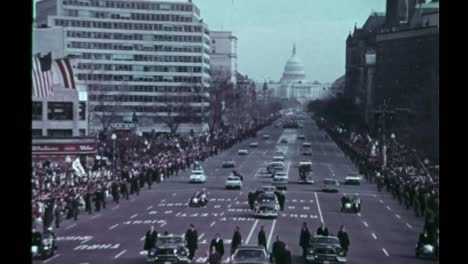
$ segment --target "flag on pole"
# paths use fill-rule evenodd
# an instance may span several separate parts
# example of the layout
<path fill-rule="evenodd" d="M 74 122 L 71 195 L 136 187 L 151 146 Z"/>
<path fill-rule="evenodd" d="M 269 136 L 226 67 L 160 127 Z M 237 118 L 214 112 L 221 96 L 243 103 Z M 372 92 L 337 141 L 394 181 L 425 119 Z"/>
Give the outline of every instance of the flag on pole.
<path fill-rule="evenodd" d="M 73 161 L 72 167 L 77 174 L 81 177 L 81 176 L 85 175 L 85 171 L 81 164 L 80 159 L 77 157 L 74 162 Z"/>
<path fill-rule="evenodd" d="M 53 93 L 52 88 L 53 82 L 52 61 L 52 57 L 50 51 L 48 54 L 42 57 L 39 55 L 33 58 L 33 68 L 32 72 L 33 82 L 33 88 L 32 95 L 38 97 L 47 97 Z"/>
<path fill-rule="evenodd" d="M 63 86 L 65 88 L 69 88 L 77 90 L 76 89 L 76 85 L 73 67 L 70 58 L 60 58 L 62 59 L 58 59 L 54 60 L 54 65 L 55 69 L 54 71 L 58 76 L 59 81 Z"/>

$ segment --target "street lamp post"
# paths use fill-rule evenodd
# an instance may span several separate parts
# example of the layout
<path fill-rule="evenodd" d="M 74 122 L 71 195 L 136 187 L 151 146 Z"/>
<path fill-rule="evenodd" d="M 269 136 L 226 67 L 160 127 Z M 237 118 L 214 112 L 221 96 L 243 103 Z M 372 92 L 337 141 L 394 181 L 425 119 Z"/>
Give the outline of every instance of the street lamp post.
<path fill-rule="evenodd" d="M 396 137 L 394 133 L 392 133 L 390 137 L 391 137 L 392 141 L 392 163 L 395 163 L 395 144 L 396 146 L 395 141 Z"/>
<path fill-rule="evenodd" d="M 115 149 L 116 141 L 117 137 L 115 133 L 113 133 L 111 137 L 111 138 L 113 142 L 113 153 L 112 166 L 112 170 L 114 170 L 115 166 Z"/>

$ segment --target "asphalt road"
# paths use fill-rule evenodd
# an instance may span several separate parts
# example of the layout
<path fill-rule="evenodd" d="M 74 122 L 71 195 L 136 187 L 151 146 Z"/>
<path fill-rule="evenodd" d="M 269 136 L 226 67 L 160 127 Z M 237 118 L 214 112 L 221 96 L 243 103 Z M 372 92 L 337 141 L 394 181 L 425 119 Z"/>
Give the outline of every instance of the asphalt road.
<path fill-rule="evenodd" d="M 310 230 L 315 232 L 321 222 L 325 223 L 331 233 L 336 235 L 340 225 L 345 224 L 351 243 L 347 258 L 350 264 L 367 264 L 422 263 L 426 261 L 416 259 L 414 250 L 419 233 L 422 229 L 424 219 L 415 217 L 414 212 L 403 207 L 386 192 L 378 192 L 375 185 L 364 182 L 359 186 L 348 186 L 340 185 L 338 195 L 320 192 L 320 182 L 325 178 L 335 178 L 342 182 L 349 171 L 355 170 L 350 161 L 332 141 L 325 140 L 324 132 L 319 130 L 313 121 L 307 120 L 302 129 L 287 129 L 268 127 L 262 130 L 256 139 L 249 139 L 218 155 L 205 161 L 203 166 L 207 175 L 207 181 L 204 185 L 188 183 L 188 171 L 171 178 L 149 190 L 145 187 L 138 197 L 131 197 L 129 201 L 124 200 L 118 205 L 113 204 L 108 197 L 107 209 L 89 216 L 85 212 L 81 214 L 78 221 L 65 220 L 57 231 L 59 249 L 54 257 L 44 261 L 36 261 L 46 263 L 88 264 L 99 263 L 146 263 L 146 256 L 143 251 L 144 235 L 152 224 L 159 233 L 167 232 L 177 234 L 184 234 L 191 222 L 196 226 L 199 236 L 199 246 L 194 259 L 194 263 L 203 263 L 210 242 L 218 232 L 225 243 L 225 254 L 223 259 L 227 260 L 230 250 L 230 244 L 235 225 L 239 226 L 244 244 L 257 244 L 257 234 L 263 224 L 265 230 L 269 249 L 277 236 L 287 244 L 293 255 L 293 263 L 302 263 L 299 236 L 302 222 L 307 222 Z M 247 204 L 247 193 L 262 185 L 271 183 L 271 178 L 264 178 L 258 173 L 272 158 L 274 152 L 279 149 L 285 151 L 285 163 L 290 177 L 286 197 L 285 209 L 276 220 L 258 220 L 252 217 Z M 232 169 L 221 169 L 221 161 L 233 159 L 244 178 L 242 190 L 224 190 L 225 181 Z M 361 197 L 362 209 L 360 214 L 340 213 L 340 200 L 342 193 L 357 194 Z M 298 163 L 302 160 L 312 160 L 316 184 L 312 185 L 303 185 L 296 183 L 298 176 Z M 188 201 L 192 194 L 202 188 L 207 188 L 209 201 L 207 208 L 188 208 Z M 296 139 L 298 134 L 305 134 L 307 142 L 312 142 L 313 155 L 307 157 L 300 155 L 300 144 L 305 141 Z M 238 156 L 237 151 L 241 148 L 249 149 L 249 154 L 245 156 Z M 259 148 L 249 148 L 250 142 L 259 142 Z M 279 140 L 283 137 L 288 138 L 288 144 L 280 144 Z M 262 134 L 268 134 L 272 137 L 268 140 L 262 139 Z"/>

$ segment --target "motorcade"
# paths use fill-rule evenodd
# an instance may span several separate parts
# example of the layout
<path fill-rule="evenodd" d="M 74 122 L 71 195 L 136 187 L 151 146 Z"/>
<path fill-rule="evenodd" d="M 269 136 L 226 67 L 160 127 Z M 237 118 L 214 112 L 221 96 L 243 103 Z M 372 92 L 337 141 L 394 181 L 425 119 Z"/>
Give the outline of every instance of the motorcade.
<path fill-rule="evenodd" d="M 207 195 L 205 191 L 200 191 L 202 192 L 195 192 L 193 196 L 191 198 L 189 202 L 189 207 L 204 207 L 207 205 L 208 201 Z"/>
<path fill-rule="evenodd" d="M 248 150 L 246 149 L 239 149 L 238 151 L 238 155 L 244 156 L 242 155 L 248 155 Z"/>
<path fill-rule="evenodd" d="M 314 183 L 312 169 L 312 162 L 310 161 L 301 161 L 299 164 L 299 169 L 298 167 L 299 173 L 299 183 L 309 184 L 313 184 Z"/>
<path fill-rule="evenodd" d="M 231 168 L 235 167 L 235 163 L 234 160 L 225 160 L 227 161 L 223 161 L 222 166 L 222 168 Z"/>
<path fill-rule="evenodd" d="M 305 140 L 305 135 L 301 134 L 302 135 L 298 135 L 298 139 L 301 140 Z"/>
<path fill-rule="evenodd" d="M 323 192 L 336 193 L 340 191 L 338 189 L 339 183 L 337 180 L 329 178 L 326 178 L 323 182 L 322 186 L 322 190 Z"/>
<path fill-rule="evenodd" d="M 344 184 L 347 185 L 360 185 L 362 180 L 362 176 L 361 176 L 356 173 L 349 173 L 348 176 L 345 177 Z"/>
<path fill-rule="evenodd" d="M 270 264 L 270 257 L 268 253 L 263 246 L 247 245 L 241 245 L 243 246 L 239 246 L 230 259 L 230 264 L 246 264 L 250 263 L 255 264 Z"/>
<path fill-rule="evenodd" d="M 342 201 L 341 212 L 349 212 L 356 213 L 360 212 L 361 208 L 361 202 L 359 197 L 355 196 L 352 197 L 344 200 L 346 200 L 343 205 L 343 202 Z"/>
<path fill-rule="evenodd" d="M 270 139 L 270 135 L 266 134 L 264 134 L 262 138 L 265 139 Z"/>
<path fill-rule="evenodd" d="M 191 262 L 188 257 L 190 252 L 186 246 L 184 236 L 180 235 L 159 235 L 154 248 L 150 249 L 147 256 L 147 263 L 152 263 L 165 264 L 169 263 L 188 264 Z"/>
<path fill-rule="evenodd" d="M 285 168 L 284 163 L 279 161 L 273 161 L 275 162 L 270 162 L 267 166 L 267 170 L 271 175 L 273 177 L 276 171 L 284 170 Z"/>
<path fill-rule="evenodd" d="M 237 176 L 232 175 L 227 178 L 225 186 L 226 189 L 236 189 L 240 190 L 242 187 L 242 182 L 241 178 Z"/>
<path fill-rule="evenodd" d="M 283 172 L 279 172 L 275 174 L 272 181 L 272 185 L 275 186 L 276 190 L 287 190 L 288 178 L 288 177 L 287 173 Z"/>
<path fill-rule="evenodd" d="M 282 156 L 273 156 L 273 157 L 272 161 L 275 162 L 284 162 L 284 156 L 280 155 Z"/>
<path fill-rule="evenodd" d="M 192 170 L 190 176 L 190 183 L 204 183 L 206 181 L 206 177 L 204 171 L 202 170 Z"/>
<path fill-rule="evenodd" d="M 250 147 L 252 148 L 256 148 L 260 145 L 256 142 L 252 142 L 251 144 L 250 142 Z"/>
<path fill-rule="evenodd" d="M 309 246 L 307 250 L 306 257 L 306 262 L 309 263 L 319 264 L 340 263 L 346 263 L 345 253 L 341 247 L 340 243 L 338 238 L 333 236 L 324 236 L 314 235 L 310 240 Z"/>

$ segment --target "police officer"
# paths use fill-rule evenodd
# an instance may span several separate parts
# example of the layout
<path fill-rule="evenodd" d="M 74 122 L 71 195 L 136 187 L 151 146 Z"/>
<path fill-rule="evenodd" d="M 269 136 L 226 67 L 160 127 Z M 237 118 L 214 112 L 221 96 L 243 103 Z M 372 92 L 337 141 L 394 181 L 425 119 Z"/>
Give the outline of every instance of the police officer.
<path fill-rule="evenodd" d="M 310 233 L 308 229 L 307 224 L 304 222 L 302 227 L 300 235 L 299 244 L 301 246 L 302 250 L 302 255 L 305 259 L 306 256 L 308 246 L 309 248 L 310 238 Z"/>
<path fill-rule="evenodd" d="M 195 254 L 195 252 L 198 247 L 198 233 L 193 224 L 190 224 L 189 229 L 186 231 L 185 236 L 186 243 L 189 250 L 189 259 L 192 260 Z"/>
<path fill-rule="evenodd" d="M 238 246 L 242 244 L 242 238 L 239 230 L 240 230 L 239 226 L 236 226 L 235 229 L 232 240 L 231 245 L 231 256 L 233 255 L 238 247 Z"/>
<path fill-rule="evenodd" d="M 258 234 L 258 245 L 260 246 L 264 246 L 265 250 L 267 250 L 267 244 L 266 235 L 264 230 L 264 226 L 262 225 L 260 230 Z"/>

